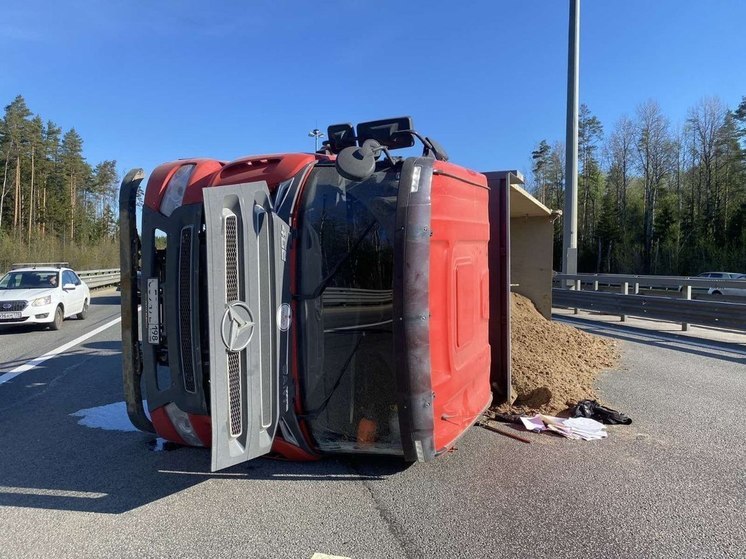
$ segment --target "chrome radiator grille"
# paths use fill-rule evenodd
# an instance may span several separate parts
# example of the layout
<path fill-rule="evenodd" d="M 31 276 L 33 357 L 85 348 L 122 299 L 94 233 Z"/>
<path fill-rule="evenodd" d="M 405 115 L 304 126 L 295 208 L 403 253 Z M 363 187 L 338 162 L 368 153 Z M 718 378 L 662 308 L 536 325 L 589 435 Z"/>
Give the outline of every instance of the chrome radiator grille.
<path fill-rule="evenodd" d="M 0 312 L 16 312 L 23 311 L 26 307 L 28 303 L 23 300 L 18 301 L 8 301 L 0 302 Z"/>
<path fill-rule="evenodd" d="M 238 225 L 236 216 L 226 216 L 225 221 L 225 258 L 226 304 L 238 300 L 239 294 Z M 241 401 L 241 388 L 242 362 L 240 353 L 229 353 L 227 357 L 228 363 L 228 392 L 231 436 L 238 437 L 243 432 Z"/>
<path fill-rule="evenodd" d="M 225 218 L 226 241 L 226 253 L 225 257 L 226 265 L 226 303 L 238 300 L 238 257 L 237 220 L 236 216 L 229 216 Z"/>
<path fill-rule="evenodd" d="M 228 353 L 228 360 L 229 396 L 229 403 L 230 425 L 231 435 L 235 437 L 241 435 L 242 431 L 241 400 L 240 396 L 241 392 L 241 361 L 239 353 Z"/>

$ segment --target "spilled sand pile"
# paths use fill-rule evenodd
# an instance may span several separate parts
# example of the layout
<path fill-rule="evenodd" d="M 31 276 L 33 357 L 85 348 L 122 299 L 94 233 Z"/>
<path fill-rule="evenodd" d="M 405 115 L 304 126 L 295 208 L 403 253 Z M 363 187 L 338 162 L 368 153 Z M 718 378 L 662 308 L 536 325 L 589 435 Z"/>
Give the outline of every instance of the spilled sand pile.
<path fill-rule="evenodd" d="M 554 414 L 583 399 L 597 399 L 594 387 L 596 376 L 605 369 L 613 367 L 618 359 L 618 351 L 614 341 L 592 335 L 570 326 L 547 320 L 536 309 L 530 300 L 515 293 L 511 293 L 511 323 L 512 383 L 516 399 L 513 405 L 503 404 L 492 409 L 497 412 L 527 414 L 535 412 Z"/>

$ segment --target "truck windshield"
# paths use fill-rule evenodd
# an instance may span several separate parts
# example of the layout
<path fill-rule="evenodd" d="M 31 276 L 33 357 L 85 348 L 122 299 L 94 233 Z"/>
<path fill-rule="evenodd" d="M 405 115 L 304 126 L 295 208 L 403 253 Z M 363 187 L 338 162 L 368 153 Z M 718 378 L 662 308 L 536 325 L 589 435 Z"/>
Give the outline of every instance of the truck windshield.
<path fill-rule="evenodd" d="M 333 166 L 315 168 L 304 189 L 301 213 L 298 275 L 299 323 L 301 335 L 301 371 L 304 405 L 317 444 L 322 450 L 401 453 L 393 362 L 392 307 L 393 241 L 399 178 L 397 169 L 378 172 L 365 181 L 354 182 L 341 178 Z"/>

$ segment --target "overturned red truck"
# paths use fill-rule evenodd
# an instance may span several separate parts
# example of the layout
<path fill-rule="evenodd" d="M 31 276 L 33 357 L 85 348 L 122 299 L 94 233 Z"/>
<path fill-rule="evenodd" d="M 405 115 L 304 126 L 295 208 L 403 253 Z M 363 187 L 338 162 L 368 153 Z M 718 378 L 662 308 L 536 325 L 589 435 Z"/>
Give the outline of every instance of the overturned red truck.
<path fill-rule="evenodd" d="M 136 198 L 144 172 L 134 169 L 124 179 L 120 195 L 123 374 L 128 415 L 135 426 L 180 444 L 211 447 L 213 471 L 272 452 L 291 459 L 313 459 L 329 453 L 391 454 L 412 461 L 428 461 L 448 450 L 491 403 L 493 387 L 501 391 L 509 380 L 507 245 L 507 219 L 490 219 L 490 212 L 506 217 L 507 189 L 490 189 L 485 175 L 452 164 L 440 144 L 415 132 L 409 117 L 328 127 L 328 139 L 320 152 L 254 156 L 227 162 L 204 159 L 185 159 L 161 165 L 152 172 L 145 189 L 140 235 L 136 227 Z M 422 156 L 398 158 L 391 151 L 413 146 L 417 137 L 423 144 Z"/>

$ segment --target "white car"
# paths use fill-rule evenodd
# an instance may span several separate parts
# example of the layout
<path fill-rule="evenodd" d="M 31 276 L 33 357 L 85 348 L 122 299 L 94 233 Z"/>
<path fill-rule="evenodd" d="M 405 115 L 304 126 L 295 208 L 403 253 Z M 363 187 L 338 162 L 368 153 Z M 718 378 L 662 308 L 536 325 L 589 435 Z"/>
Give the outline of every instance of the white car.
<path fill-rule="evenodd" d="M 716 287 L 708 289 L 708 294 L 713 295 L 735 296 L 740 297 L 746 297 L 746 281 L 744 281 L 744 287 Z M 739 280 L 746 280 L 746 274 L 732 274 L 732 277 L 728 279 Z"/>
<path fill-rule="evenodd" d="M 44 266 L 13 269 L 0 279 L 0 325 L 35 324 L 47 324 L 52 330 L 58 330 L 62 325 L 64 319 L 75 316 L 79 319 L 85 319 L 88 312 L 90 301 L 90 292 L 88 287 L 72 269 Z"/>

